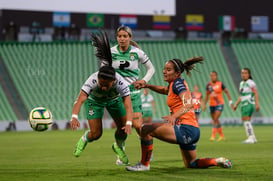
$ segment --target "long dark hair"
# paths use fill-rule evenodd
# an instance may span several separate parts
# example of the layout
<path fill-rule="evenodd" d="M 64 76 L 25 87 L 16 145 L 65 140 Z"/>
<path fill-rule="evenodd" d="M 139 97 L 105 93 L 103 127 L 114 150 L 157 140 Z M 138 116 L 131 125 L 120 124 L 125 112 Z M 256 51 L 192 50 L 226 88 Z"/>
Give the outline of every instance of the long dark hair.
<path fill-rule="evenodd" d="M 168 61 L 171 62 L 174 64 L 174 68 L 176 72 L 180 72 L 181 75 L 185 70 L 186 72 L 186 74 L 190 76 L 191 74 L 191 70 L 199 71 L 195 69 L 195 64 L 198 63 L 202 64 L 204 60 L 204 58 L 200 56 L 201 57 L 194 57 L 185 61 L 184 63 L 179 59 L 172 59 Z"/>
<path fill-rule="evenodd" d="M 96 52 L 95 56 L 101 61 L 105 61 L 109 63 L 107 64 L 110 66 L 112 66 L 112 60 L 111 49 L 109 41 L 109 39 L 106 32 L 101 30 L 98 31 L 100 32 L 95 33 L 91 33 L 91 37 L 92 45 L 96 48 Z"/>
<path fill-rule="evenodd" d="M 248 71 L 249 75 L 249 79 L 252 79 L 253 81 L 253 78 L 251 74 L 251 72 L 249 68 L 244 68 L 242 69 Z"/>
<path fill-rule="evenodd" d="M 109 39 L 106 32 L 101 30 L 100 29 L 98 33 L 91 33 L 91 37 L 92 45 L 96 48 L 96 52 L 95 56 L 97 57 L 99 61 L 103 61 L 108 63 L 108 65 L 104 66 L 99 69 L 98 77 L 101 78 L 108 80 L 115 80 L 115 70 L 112 66 L 112 58 L 111 49 L 109 41 Z"/>

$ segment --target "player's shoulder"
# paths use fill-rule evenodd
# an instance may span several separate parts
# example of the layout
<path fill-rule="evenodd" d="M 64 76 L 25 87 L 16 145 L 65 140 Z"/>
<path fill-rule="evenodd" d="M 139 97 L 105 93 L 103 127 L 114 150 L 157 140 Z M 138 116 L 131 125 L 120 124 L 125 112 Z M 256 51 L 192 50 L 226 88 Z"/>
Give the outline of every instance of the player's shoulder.
<path fill-rule="evenodd" d="M 94 72 L 96 73 L 91 74 L 88 79 L 88 80 L 98 80 L 98 72 Z M 93 81 L 93 82 L 94 82 L 95 81 Z"/>
<path fill-rule="evenodd" d="M 256 86 L 256 84 L 252 79 L 248 79 L 247 82 L 248 85 L 251 86 Z"/>
<path fill-rule="evenodd" d="M 128 85 L 125 79 L 117 72 L 116 72 L 115 76 L 117 81 L 116 81 L 119 85 L 123 85 L 128 86 Z"/>
<path fill-rule="evenodd" d="M 145 52 L 141 49 L 135 46 L 131 45 L 131 49 L 130 52 L 143 53 Z"/>
<path fill-rule="evenodd" d="M 180 77 L 177 78 L 173 81 L 175 85 L 176 84 L 180 84 L 180 83 L 184 84 L 184 79 Z"/>
<path fill-rule="evenodd" d="M 254 84 L 256 83 L 251 79 L 249 79 L 248 78 L 247 83 Z"/>
<path fill-rule="evenodd" d="M 185 82 L 183 78 L 179 77 L 180 78 L 176 78 L 173 82 L 173 86 L 172 84 L 173 88 L 177 88 L 176 89 L 181 87 L 185 87 Z"/>
<path fill-rule="evenodd" d="M 148 94 L 148 97 L 151 99 L 153 99 L 153 96 L 150 94 Z"/>
<path fill-rule="evenodd" d="M 92 89 L 98 86 L 98 72 L 94 72 L 96 73 L 91 74 L 84 84 L 83 87 L 90 87 Z"/>
<path fill-rule="evenodd" d="M 118 48 L 117 50 L 118 46 L 119 45 L 113 45 L 115 46 L 111 47 L 111 52 L 114 53 L 118 53 Z"/>

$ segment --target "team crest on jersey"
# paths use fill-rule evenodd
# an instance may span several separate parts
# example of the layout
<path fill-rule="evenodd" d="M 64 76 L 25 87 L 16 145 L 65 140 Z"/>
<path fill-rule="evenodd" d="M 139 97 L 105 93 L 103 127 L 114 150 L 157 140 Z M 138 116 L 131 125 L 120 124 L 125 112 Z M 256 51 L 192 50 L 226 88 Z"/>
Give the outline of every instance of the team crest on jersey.
<path fill-rule="evenodd" d="M 130 53 L 130 58 L 133 62 L 136 58 L 135 57 L 135 54 L 132 53 L 131 55 Z"/>

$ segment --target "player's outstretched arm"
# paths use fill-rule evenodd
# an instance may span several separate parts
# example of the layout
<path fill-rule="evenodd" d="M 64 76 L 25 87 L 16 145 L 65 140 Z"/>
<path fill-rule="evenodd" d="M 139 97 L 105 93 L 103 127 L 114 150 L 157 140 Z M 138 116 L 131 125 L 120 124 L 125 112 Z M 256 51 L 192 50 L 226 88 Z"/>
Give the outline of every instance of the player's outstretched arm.
<path fill-rule="evenodd" d="M 146 86 L 146 82 L 147 84 L 148 82 L 152 77 L 155 72 L 155 69 L 153 65 L 149 59 L 145 64 L 143 64 L 145 67 L 147 71 L 145 76 L 144 76 L 142 80 L 139 80 L 134 83 L 136 89 L 140 89 Z"/>
<path fill-rule="evenodd" d="M 81 105 L 85 102 L 88 97 L 88 95 L 83 91 L 81 91 L 77 99 L 74 104 L 72 111 L 71 126 L 72 130 L 74 130 L 78 127 L 79 129 L 80 125 L 80 124 L 78 120 L 78 115 L 80 111 Z"/>
<path fill-rule="evenodd" d="M 145 88 L 148 88 L 153 91 L 161 94 L 167 95 L 168 93 L 168 87 L 164 86 L 160 86 L 154 85 L 146 84 Z"/>
<path fill-rule="evenodd" d="M 122 97 L 123 101 L 126 111 L 127 115 L 126 113 L 126 124 L 123 128 L 127 134 L 132 134 L 132 127 L 133 111 L 132 107 L 131 96 L 130 95 Z"/>

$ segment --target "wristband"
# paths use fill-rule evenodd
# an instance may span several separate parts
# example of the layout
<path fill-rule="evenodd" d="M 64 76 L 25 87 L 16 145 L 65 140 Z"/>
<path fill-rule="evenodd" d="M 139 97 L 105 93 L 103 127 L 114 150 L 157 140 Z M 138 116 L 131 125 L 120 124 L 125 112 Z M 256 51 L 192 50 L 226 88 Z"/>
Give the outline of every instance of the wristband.
<path fill-rule="evenodd" d="M 234 103 L 233 102 L 231 99 L 229 102 L 229 106 L 230 106 Z"/>
<path fill-rule="evenodd" d="M 132 121 L 128 121 L 127 120 L 126 125 L 128 125 L 132 126 Z"/>
<path fill-rule="evenodd" d="M 78 115 L 76 114 L 72 114 L 72 118 L 78 119 Z"/>

